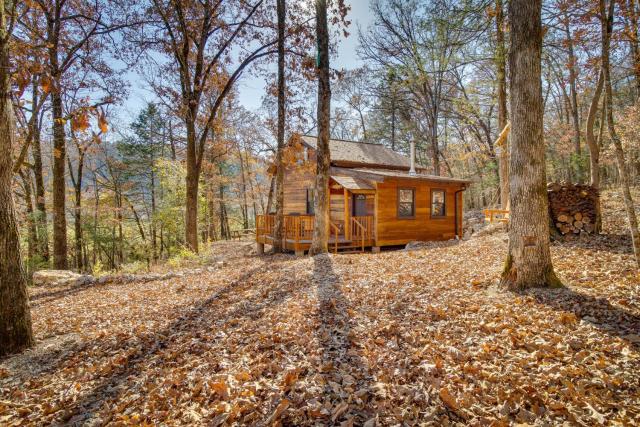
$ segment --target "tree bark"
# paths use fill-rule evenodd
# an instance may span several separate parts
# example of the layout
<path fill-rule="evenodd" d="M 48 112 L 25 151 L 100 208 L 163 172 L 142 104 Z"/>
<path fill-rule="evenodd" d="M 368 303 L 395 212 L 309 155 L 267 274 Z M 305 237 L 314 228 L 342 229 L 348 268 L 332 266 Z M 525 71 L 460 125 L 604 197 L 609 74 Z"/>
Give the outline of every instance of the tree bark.
<path fill-rule="evenodd" d="M 598 191 L 600 187 L 600 140 L 596 140 L 594 133 L 594 125 L 598 109 L 598 105 L 601 97 L 604 81 L 602 69 L 601 68 L 598 78 L 594 94 L 589 107 L 586 125 L 585 134 L 586 143 L 590 154 L 590 185 Z M 594 231 L 599 234 L 602 230 L 601 206 L 599 192 L 595 202 L 596 208 L 596 220 L 594 224 Z"/>
<path fill-rule="evenodd" d="M 12 191 L 12 155 L 15 142 L 15 126 L 11 96 L 11 86 L 9 72 L 11 68 L 9 56 L 9 35 L 6 30 L 5 2 L 0 2 L 0 154 L 0 223 L 0 281 L 0 356 L 18 352 L 33 345 L 34 341 L 27 292 L 27 278 L 22 259 Z"/>
<path fill-rule="evenodd" d="M 278 118 L 277 129 L 276 170 L 276 181 L 275 185 L 276 193 L 275 201 L 276 209 L 276 215 L 274 229 L 273 251 L 277 253 L 282 251 L 282 245 L 284 221 L 284 174 L 283 155 L 285 135 L 285 40 L 286 14 L 286 9 L 285 0 L 277 0 L 278 28 Z"/>
<path fill-rule="evenodd" d="M 633 200 L 630 190 L 630 180 L 625 160 L 625 156 L 620 138 L 617 134 L 613 114 L 613 95 L 610 71 L 610 44 L 613 27 L 613 23 L 615 4 L 615 0 L 609 0 L 608 9 L 606 5 L 607 0 L 599 0 L 602 24 L 602 68 L 604 79 L 607 123 L 608 131 L 610 137 L 614 145 L 614 149 L 617 166 L 619 174 L 620 185 L 622 189 L 635 257 L 637 267 L 640 268 L 640 235 L 638 229 L 638 223 Z"/>
<path fill-rule="evenodd" d="M 576 85 L 577 77 L 577 72 L 576 68 L 577 64 L 577 59 L 574 52 L 574 44 L 569 24 L 569 17 L 565 15 L 565 22 L 564 22 L 569 58 L 569 62 L 568 66 L 569 70 L 570 104 L 571 115 L 574 129 L 574 149 L 576 157 L 575 167 L 576 169 L 576 180 L 581 183 L 583 179 L 583 174 L 581 160 L 581 133 L 579 115 L 579 108 L 577 98 L 577 89 Z"/>
<path fill-rule="evenodd" d="M 329 179 L 330 157 L 329 141 L 330 123 L 330 101 L 331 97 L 330 84 L 329 55 L 329 41 L 326 0 L 316 0 L 316 31 L 318 51 L 318 96 L 317 119 L 318 132 L 317 145 L 317 159 L 314 208 L 315 218 L 315 224 L 310 254 L 314 255 L 328 252 L 328 240 L 330 223 L 329 212 Z"/>
<path fill-rule="evenodd" d="M 77 169 L 77 175 L 73 183 L 74 185 L 75 204 L 74 209 L 74 233 L 75 243 L 76 267 L 79 271 L 83 271 L 85 267 L 83 261 L 82 251 L 83 245 L 82 220 L 82 184 L 85 152 L 81 149 L 79 149 L 79 153 Z"/>
<path fill-rule="evenodd" d="M 35 186 L 36 208 L 37 211 L 35 220 L 38 234 L 38 246 L 37 253 L 45 261 L 49 262 L 49 240 L 47 224 L 47 217 L 45 201 L 45 193 L 41 144 L 41 134 L 40 121 L 37 114 L 34 111 L 30 121 L 32 140 L 31 147 L 34 164 L 33 168 L 35 180 Z M 33 89 L 32 105 L 37 105 L 38 81 L 34 80 Z"/>
<path fill-rule="evenodd" d="M 32 192 L 30 175 L 20 170 L 18 173 L 23 183 L 24 193 L 24 201 L 26 206 L 28 237 L 28 253 L 27 274 L 30 275 L 32 269 L 34 254 L 35 256 L 38 242 L 37 237 L 37 231 L 35 221 L 35 215 L 33 207 Z"/>
<path fill-rule="evenodd" d="M 194 252 L 198 253 L 198 199 L 199 173 L 197 161 L 196 141 L 195 120 L 195 113 L 192 113 L 186 120 L 187 133 L 186 164 L 187 168 L 186 181 L 186 199 L 185 222 L 185 237 L 188 248 Z"/>
<path fill-rule="evenodd" d="M 541 51 L 542 45 L 541 0 L 511 0 L 508 8 L 512 31 L 509 56 L 510 82 L 511 127 L 510 178 L 510 200 L 511 208 L 508 253 L 502 278 L 502 285 L 511 290 L 519 290 L 531 287 L 561 286 L 554 272 L 550 255 L 549 238 L 548 201 L 546 187 L 545 156 L 543 133 L 543 106 L 541 76 Z"/>
<path fill-rule="evenodd" d="M 636 95 L 639 100 L 640 98 L 640 33 L 639 29 L 640 11 L 640 5 L 638 5 L 637 0 L 627 0 L 627 9 L 629 24 L 630 47 L 633 61 L 635 81 L 636 83 Z"/>
<path fill-rule="evenodd" d="M 55 87 L 51 95 L 52 105 L 53 135 L 53 198 L 53 246 L 54 266 L 58 269 L 68 269 L 67 252 L 67 228 L 65 206 L 66 190 L 65 171 L 66 148 L 62 101 L 58 83 Z"/>
<path fill-rule="evenodd" d="M 506 127 L 508 119 L 506 84 L 506 59 L 504 29 L 504 21 L 503 4 L 502 0 L 496 0 L 496 57 L 497 79 L 498 86 L 497 90 L 498 102 L 498 128 L 501 132 Z M 500 190 L 500 201 L 502 209 L 508 209 L 509 203 L 509 167 L 508 144 L 508 138 L 502 142 L 498 159 L 499 166 Z"/>

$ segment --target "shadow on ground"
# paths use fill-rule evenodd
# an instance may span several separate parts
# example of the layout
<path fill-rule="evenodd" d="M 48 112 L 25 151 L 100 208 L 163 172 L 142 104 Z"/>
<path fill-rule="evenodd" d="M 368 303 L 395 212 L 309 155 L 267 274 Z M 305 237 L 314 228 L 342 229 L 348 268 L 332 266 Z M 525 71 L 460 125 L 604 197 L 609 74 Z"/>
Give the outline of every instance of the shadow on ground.
<path fill-rule="evenodd" d="M 371 396 L 370 392 L 373 381 L 367 361 L 362 357 L 352 330 L 352 319 L 349 314 L 349 303 L 342 291 L 340 278 L 335 271 L 331 257 L 326 254 L 314 256 L 313 279 L 317 294 L 318 302 L 318 309 L 317 313 L 319 326 L 316 333 L 322 360 L 321 370 L 327 381 L 325 391 L 328 396 L 336 393 L 331 387 L 331 382 L 342 385 L 342 393 L 338 398 L 342 400 L 332 402 L 335 408 L 340 408 L 343 412 L 333 414 L 331 421 L 335 423 L 345 416 L 354 417 L 355 425 L 360 425 L 374 416 L 370 402 Z M 353 404 L 354 395 L 361 399 L 361 404 Z M 351 393 L 344 392 L 349 389 Z"/>

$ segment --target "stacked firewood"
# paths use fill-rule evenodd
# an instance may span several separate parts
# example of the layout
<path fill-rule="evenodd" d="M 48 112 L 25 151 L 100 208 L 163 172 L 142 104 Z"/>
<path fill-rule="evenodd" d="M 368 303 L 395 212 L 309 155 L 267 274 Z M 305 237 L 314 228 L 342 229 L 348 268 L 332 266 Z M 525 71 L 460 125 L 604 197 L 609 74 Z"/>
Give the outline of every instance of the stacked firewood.
<path fill-rule="evenodd" d="M 588 185 L 560 183 L 550 183 L 547 188 L 548 192 L 549 208 L 552 222 L 561 234 L 576 234 L 585 233 L 590 234 L 594 232 L 597 215 L 596 202 L 598 195 L 597 190 Z"/>

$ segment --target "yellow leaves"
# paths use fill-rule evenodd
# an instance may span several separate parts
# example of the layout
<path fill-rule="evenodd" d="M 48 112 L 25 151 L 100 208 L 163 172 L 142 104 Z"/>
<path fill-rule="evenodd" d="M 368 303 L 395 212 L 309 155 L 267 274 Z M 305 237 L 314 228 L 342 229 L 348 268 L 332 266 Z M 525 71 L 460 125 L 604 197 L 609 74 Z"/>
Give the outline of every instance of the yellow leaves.
<path fill-rule="evenodd" d="M 53 148 L 52 152 L 54 157 L 60 159 L 62 156 L 62 152 L 61 150 L 57 148 Z"/>

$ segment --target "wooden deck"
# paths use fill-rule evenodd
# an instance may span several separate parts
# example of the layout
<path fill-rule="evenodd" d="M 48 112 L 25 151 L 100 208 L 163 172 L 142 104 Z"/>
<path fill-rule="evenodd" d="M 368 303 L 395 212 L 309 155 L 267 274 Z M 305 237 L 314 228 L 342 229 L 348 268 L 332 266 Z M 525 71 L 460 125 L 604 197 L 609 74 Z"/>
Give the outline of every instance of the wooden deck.
<path fill-rule="evenodd" d="M 362 216 L 360 217 L 351 217 L 349 226 L 345 231 L 332 222 L 330 226 L 329 247 L 334 253 L 346 249 L 357 249 L 362 251 L 373 245 L 373 216 Z M 283 227 L 283 248 L 301 255 L 311 247 L 315 222 L 315 217 L 311 215 L 285 215 Z M 256 215 L 256 242 L 260 244 L 274 244 L 275 215 Z"/>

